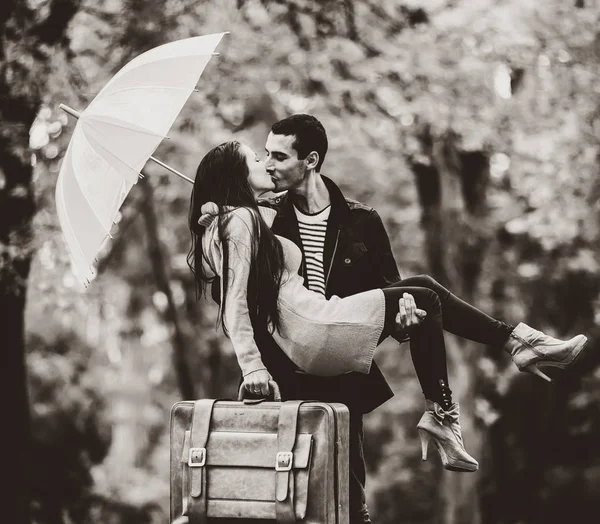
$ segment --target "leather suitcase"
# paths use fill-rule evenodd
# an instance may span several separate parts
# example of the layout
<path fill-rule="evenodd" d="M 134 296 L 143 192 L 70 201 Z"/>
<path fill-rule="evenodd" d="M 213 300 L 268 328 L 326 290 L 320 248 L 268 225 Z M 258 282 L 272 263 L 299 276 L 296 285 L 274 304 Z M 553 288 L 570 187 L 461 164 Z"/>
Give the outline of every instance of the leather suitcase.
<path fill-rule="evenodd" d="M 348 495 L 349 471 L 349 411 L 345 405 L 310 401 L 220 401 L 206 400 L 176 402 L 171 411 L 170 432 L 171 522 L 197 524 L 208 522 L 216 524 L 266 523 L 349 524 Z"/>

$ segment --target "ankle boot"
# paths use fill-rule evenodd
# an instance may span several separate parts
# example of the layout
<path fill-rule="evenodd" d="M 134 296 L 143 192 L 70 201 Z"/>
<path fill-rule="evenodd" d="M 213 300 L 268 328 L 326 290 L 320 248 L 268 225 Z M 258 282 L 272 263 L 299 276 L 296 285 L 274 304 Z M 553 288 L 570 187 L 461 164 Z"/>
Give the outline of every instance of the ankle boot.
<path fill-rule="evenodd" d="M 551 378 L 539 370 L 537 366 L 550 366 L 565 369 L 576 361 L 583 353 L 587 345 L 587 339 L 584 335 L 580 334 L 566 341 L 554 338 L 534 329 L 523 323 L 519 323 L 511 333 L 503 349 L 511 355 L 513 361 L 520 371 L 530 372 L 550 382 Z"/>
<path fill-rule="evenodd" d="M 460 472 L 473 472 L 478 470 L 478 462 L 465 451 L 459 420 L 459 403 L 453 403 L 447 411 L 439 404 L 430 400 L 426 400 L 426 410 L 417 426 L 421 443 L 423 461 L 427 459 L 428 444 L 431 439 L 436 446 L 445 469 Z"/>

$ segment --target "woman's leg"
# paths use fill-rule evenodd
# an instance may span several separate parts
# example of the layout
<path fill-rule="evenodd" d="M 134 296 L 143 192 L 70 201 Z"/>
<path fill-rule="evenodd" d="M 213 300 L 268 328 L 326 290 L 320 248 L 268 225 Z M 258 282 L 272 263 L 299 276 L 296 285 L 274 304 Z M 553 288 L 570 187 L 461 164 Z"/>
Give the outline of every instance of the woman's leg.
<path fill-rule="evenodd" d="M 519 370 L 531 372 L 550 382 L 551 378 L 539 370 L 537 366 L 551 366 L 566 369 L 575 363 L 589 347 L 585 336 L 580 334 L 568 340 L 556 339 L 521 322 L 516 327 L 497 320 L 457 297 L 431 277 L 427 275 L 418 275 L 395 283 L 391 287 L 417 286 L 433 290 L 438 296 L 441 304 L 444 329 L 458 336 L 501 349 L 509 353 Z"/>
<path fill-rule="evenodd" d="M 385 298 L 385 320 L 384 335 L 391 335 L 395 330 L 395 319 L 399 309 L 399 301 L 405 293 L 410 293 L 414 298 L 416 306 L 426 311 L 427 315 L 419 324 L 409 329 L 411 354 L 416 372 L 426 399 L 426 410 L 418 424 L 418 428 L 422 446 L 422 459 L 426 460 L 429 440 L 434 440 L 445 468 L 450 470 L 472 472 L 478 469 L 478 462 L 467 453 L 464 447 L 459 420 L 459 407 L 457 403 L 452 402 L 451 392 L 448 383 L 445 346 L 444 342 L 442 306 L 437 293 L 427 287 L 389 287 L 383 290 Z"/>
<path fill-rule="evenodd" d="M 392 285 L 391 287 L 417 286 L 433 290 L 439 296 L 443 318 L 443 328 L 450 333 L 484 344 L 500 348 L 506 343 L 514 327 L 493 318 L 477 308 L 459 298 L 431 277 L 427 275 L 420 275 L 404 279 Z"/>
<path fill-rule="evenodd" d="M 410 347 L 412 360 L 424 395 L 427 399 L 437 402 L 447 408 L 452 404 L 451 392 L 448 386 L 448 377 L 446 361 L 446 353 L 443 332 L 443 326 L 441 302 L 437 294 L 431 288 L 405 286 L 401 287 L 392 287 L 383 289 L 386 309 L 385 318 L 385 325 L 382 340 L 395 332 L 395 319 L 399 309 L 399 301 L 405 293 L 410 293 L 414 298 L 417 307 L 427 311 L 427 315 L 421 323 L 410 330 Z"/>

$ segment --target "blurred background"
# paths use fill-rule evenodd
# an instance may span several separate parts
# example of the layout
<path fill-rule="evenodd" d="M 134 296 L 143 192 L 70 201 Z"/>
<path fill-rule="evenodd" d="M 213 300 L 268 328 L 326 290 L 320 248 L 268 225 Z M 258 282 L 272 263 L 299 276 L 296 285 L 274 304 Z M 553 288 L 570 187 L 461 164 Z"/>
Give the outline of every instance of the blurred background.
<path fill-rule="evenodd" d="M 248 143 L 261 155 L 272 122 L 299 111 L 316 115 L 328 130 L 330 148 L 322 172 L 335 180 L 347 195 L 374 206 L 383 218 L 403 277 L 426 272 L 496 317 L 514 324 L 523 320 L 558 337 L 586 333 L 595 348 L 600 341 L 600 2 L 594 0 L 333 0 L 326 2 L 293 0 L 4 0 L 0 9 L 0 293 L 4 404 L 10 404 L 11 457 L 25 457 L 29 466 L 8 477 L 17 506 L 30 502 L 32 521 L 38 524 L 166 523 L 169 509 L 169 409 L 180 398 L 234 397 L 239 373 L 230 342 L 214 331 L 217 312 L 211 301 L 196 301 L 193 279 L 185 261 L 191 240 L 186 223 L 191 185 L 152 164 L 127 198 L 110 241 L 99 255 L 98 276 L 85 292 L 75 282 L 56 215 L 54 193 L 57 176 L 75 121 L 57 108 L 61 102 L 82 110 L 120 66 L 145 50 L 170 40 L 229 30 L 172 131 L 154 155 L 193 178 L 200 158 L 214 145 L 233 138 Z M 600 497 L 600 359 L 594 355 L 550 385 L 535 377 L 519 374 L 507 355 L 447 334 L 451 386 L 460 405 L 467 450 L 480 461 L 480 472 L 462 475 L 444 471 L 436 454 L 422 464 L 415 426 L 424 407 L 407 346 L 386 341 L 376 357 L 397 395 L 365 419 L 369 506 L 375 524 L 587 522 Z"/>

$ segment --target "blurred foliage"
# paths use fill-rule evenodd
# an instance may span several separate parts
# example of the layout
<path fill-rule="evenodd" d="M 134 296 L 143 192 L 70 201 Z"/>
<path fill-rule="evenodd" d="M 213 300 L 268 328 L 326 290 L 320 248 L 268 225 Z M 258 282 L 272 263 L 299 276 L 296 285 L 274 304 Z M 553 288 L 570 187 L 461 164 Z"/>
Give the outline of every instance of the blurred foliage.
<path fill-rule="evenodd" d="M 600 321 L 599 215 L 600 64 L 600 10 L 595 2 L 408 0 L 334 0 L 237 0 L 197 2 L 181 0 L 85 0 L 72 4 L 74 16 L 58 51 L 43 43 L 14 52 L 21 71 L 11 87 L 13 104 L 23 103 L 17 94 L 36 89 L 41 102 L 33 110 L 28 149 L 21 136 L 18 154 L 32 165 L 36 205 L 33 241 L 19 242 L 35 252 L 28 288 L 27 347 L 35 447 L 45 454 L 33 488 L 36 521 L 41 524 L 59 522 L 165 522 L 168 512 L 168 412 L 184 389 L 172 361 L 178 337 L 185 342 L 185 358 L 196 397 L 234 397 L 239 374 L 230 343 L 215 333 L 215 305 L 195 300 L 193 280 L 185 260 L 190 241 L 186 223 L 190 185 L 149 164 L 146 174 L 154 197 L 149 204 L 141 183 L 132 190 L 99 261 L 99 276 L 85 292 L 76 287 L 56 218 L 53 193 L 61 160 L 74 124 L 57 107 L 62 102 L 81 110 L 119 67 L 135 55 L 165 41 L 224 30 L 230 30 L 199 82 L 199 92 L 193 95 L 156 156 L 192 177 L 199 159 L 211 146 L 234 137 L 261 151 L 271 123 L 289 113 L 310 112 L 322 119 L 331 141 L 324 169 L 349 195 L 375 206 L 386 223 L 403 276 L 429 272 L 506 322 L 525 321 L 559 336 L 583 331 L 597 347 Z M 423 405 L 406 347 L 386 342 L 377 357 L 396 392 L 395 398 L 366 418 L 369 505 L 376 523 L 482 522 L 491 523 L 585 520 L 600 492 L 600 462 L 594 446 L 600 436 L 600 366 L 596 356 L 552 387 L 517 374 L 507 357 L 448 336 L 451 381 L 464 413 L 466 445 L 481 462 L 480 472 L 467 478 L 443 471 L 437 459 L 421 464 L 414 428 Z M 47 16 L 56 1 L 25 2 L 40 26 L 53 27 Z M 149 249 L 158 241 L 168 290 L 157 280 L 155 251 Z M 146 205 L 157 218 L 157 231 L 149 227 Z M 0 169 L 0 195 L 6 176 Z"/>
<path fill-rule="evenodd" d="M 39 516 L 34 513 L 34 520 L 56 522 L 65 510 L 73 519 L 81 509 L 81 504 L 87 497 L 94 483 L 90 470 L 92 466 L 102 462 L 106 457 L 111 439 L 111 427 L 106 415 L 106 400 L 92 373 L 87 373 L 90 354 L 94 350 L 68 332 L 62 332 L 57 340 L 47 342 L 36 336 L 30 337 L 28 344 L 30 353 L 29 364 L 33 419 L 32 428 L 34 456 L 30 476 L 32 483 L 32 493 Z M 56 498 L 57 492 L 61 493 L 62 497 Z"/>

